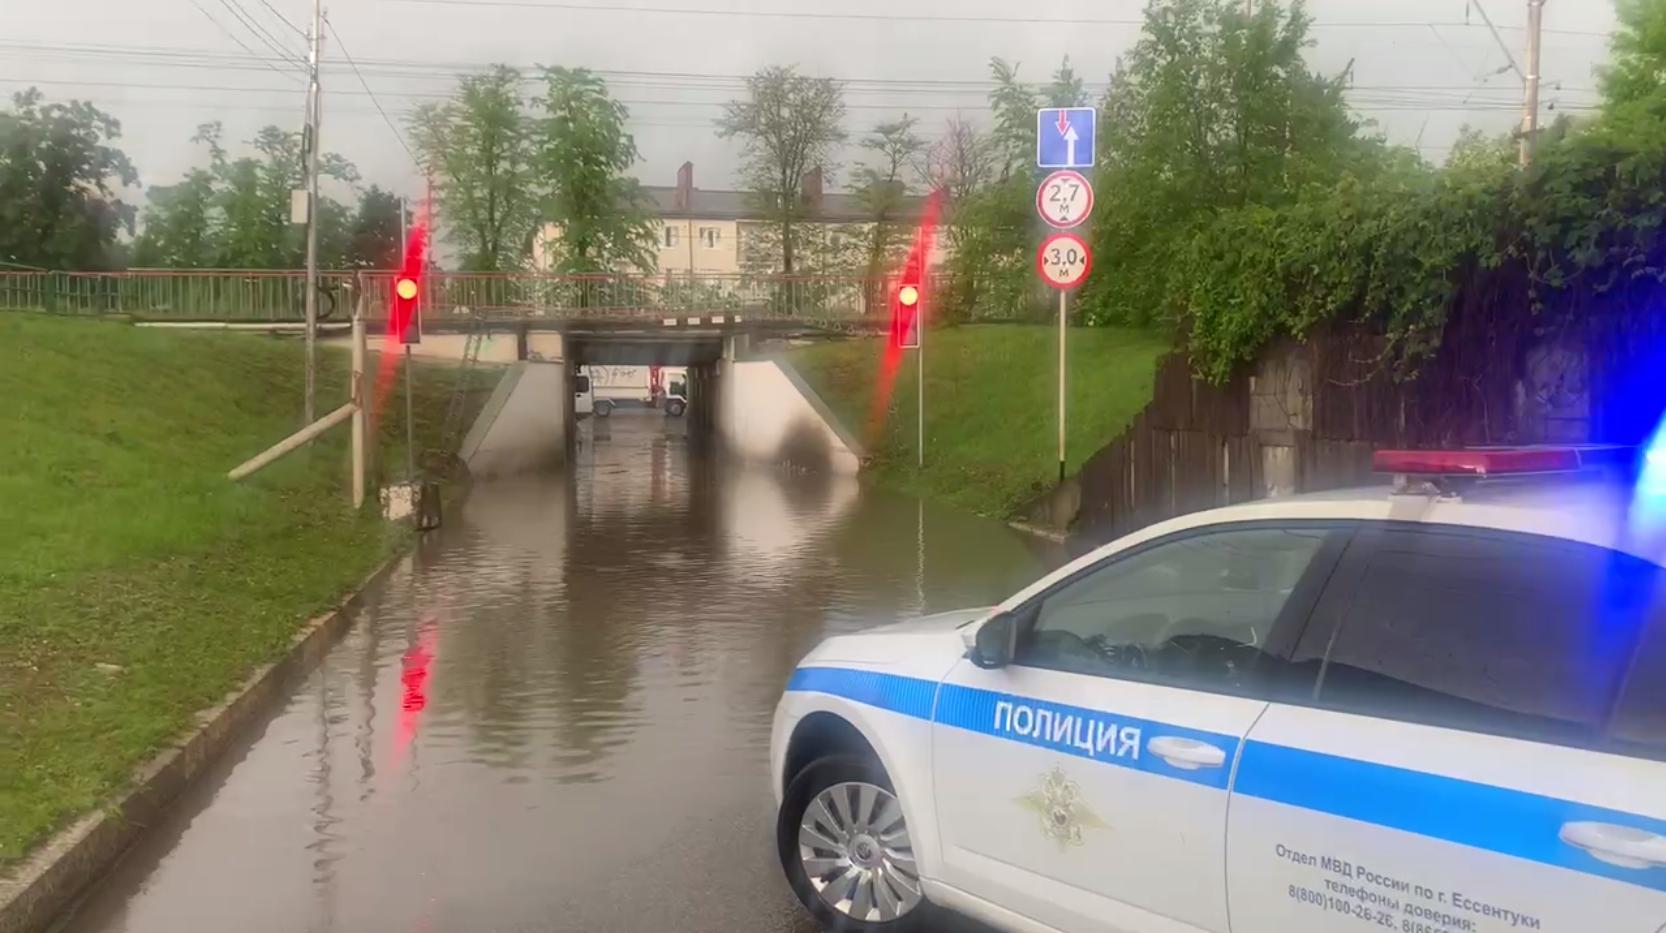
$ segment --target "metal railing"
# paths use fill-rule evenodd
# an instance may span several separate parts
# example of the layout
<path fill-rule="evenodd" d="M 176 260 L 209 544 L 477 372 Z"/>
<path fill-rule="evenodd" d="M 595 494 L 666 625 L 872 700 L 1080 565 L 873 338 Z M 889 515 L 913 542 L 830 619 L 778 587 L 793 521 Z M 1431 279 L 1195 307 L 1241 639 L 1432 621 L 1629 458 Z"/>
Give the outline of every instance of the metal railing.
<path fill-rule="evenodd" d="M 623 320 L 722 315 L 757 321 L 786 321 L 835 326 L 875 324 L 887 319 L 887 281 L 864 276 L 801 276 L 684 273 L 567 275 L 524 273 L 481 274 L 440 272 L 427 275 L 423 284 L 422 311 L 428 324 L 477 320 L 508 321 L 548 319 Z M 0 308 L 41 310 L 72 314 L 123 314 L 146 320 L 299 321 L 304 317 L 305 275 L 297 271 L 191 270 L 134 270 L 108 273 L 0 271 Z M 326 320 L 346 320 L 360 287 L 366 290 L 370 318 L 384 318 L 392 295 L 394 271 L 322 272 L 320 314 Z"/>

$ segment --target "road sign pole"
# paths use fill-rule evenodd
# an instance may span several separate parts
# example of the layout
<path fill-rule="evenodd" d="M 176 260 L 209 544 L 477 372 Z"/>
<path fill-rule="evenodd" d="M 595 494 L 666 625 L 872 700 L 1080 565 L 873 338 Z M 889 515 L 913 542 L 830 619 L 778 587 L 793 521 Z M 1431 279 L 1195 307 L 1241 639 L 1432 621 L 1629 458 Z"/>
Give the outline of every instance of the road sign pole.
<path fill-rule="evenodd" d="M 924 335 L 923 322 L 917 318 L 916 323 L 919 335 L 919 345 L 916 352 L 917 378 L 917 466 L 923 469 L 924 431 Z"/>
<path fill-rule="evenodd" d="M 1061 485 L 1066 478 L 1066 396 L 1067 374 L 1067 310 L 1068 292 L 1061 290 L 1059 294 L 1059 324 L 1058 343 L 1059 355 L 1058 378 L 1058 480 Z"/>

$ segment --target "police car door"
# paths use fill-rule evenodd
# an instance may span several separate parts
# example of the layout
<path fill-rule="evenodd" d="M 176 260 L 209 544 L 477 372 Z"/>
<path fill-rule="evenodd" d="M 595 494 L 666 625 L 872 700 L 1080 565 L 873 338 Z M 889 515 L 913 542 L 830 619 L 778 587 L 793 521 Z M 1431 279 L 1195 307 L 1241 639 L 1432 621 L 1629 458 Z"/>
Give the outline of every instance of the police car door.
<path fill-rule="evenodd" d="M 1660 567 L 1604 549 L 1533 536 L 1414 524 L 1359 532 L 1321 601 L 1295 655 L 1326 658 L 1316 695 L 1305 705 L 1273 703 L 1249 734 L 1233 786 L 1228 836 L 1229 898 L 1233 933 L 1374 929 L 1416 933 L 1488 933 L 1519 929 L 1659 933 L 1666 923 L 1666 629 L 1633 654 L 1663 592 Z"/>
<path fill-rule="evenodd" d="M 1076 575 L 1013 610 L 1020 631 L 1011 665 L 986 670 L 966 659 L 955 666 L 940 690 L 933 725 L 933 766 L 945 884 L 1064 930 L 1227 930 L 1224 872 L 1227 785 L 1242 738 L 1266 705 L 1265 691 L 1293 673 L 1309 692 L 1318 667 L 1294 673 L 1279 660 L 1312 605 L 1349 529 L 1342 524 L 1254 523 L 1195 529 L 1132 548 Z"/>

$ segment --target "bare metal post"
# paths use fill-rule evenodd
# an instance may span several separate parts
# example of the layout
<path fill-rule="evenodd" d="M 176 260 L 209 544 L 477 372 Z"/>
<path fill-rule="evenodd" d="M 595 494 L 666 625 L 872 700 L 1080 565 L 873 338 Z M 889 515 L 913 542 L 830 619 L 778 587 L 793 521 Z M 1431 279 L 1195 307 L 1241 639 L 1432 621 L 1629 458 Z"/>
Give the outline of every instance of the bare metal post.
<path fill-rule="evenodd" d="M 306 169 L 307 181 L 307 219 L 305 305 L 305 337 L 304 422 L 310 425 L 314 420 L 316 384 L 316 337 L 318 288 L 319 128 L 321 112 L 319 70 L 322 19 L 321 0 L 314 0 L 313 18 L 309 40 L 309 81 L 307 99 Z"/>
<path fill-rule="evenodd" d="M 352 477 L 351 481 L 353 506 L 355 510 L 362 508 L 366 497 L 367 460 L 366 456 L 367 408 L 364 389 L 366 349 L 366 330 L 363 317 L 355 312 L 352 322 L 352 343 L 351 348 L 352 370 L 350 390 L 355 411 L 351 424 Z"/>
<path fill-rule="evenodd" d="M 1066 424 L 1067 336 L 1067 292 L 1061 289 L 1059 293 L 1058 372 L 1058 480 L 1062 485 L 1066 476 Z"/>
<path fill-rule="evenodd" d="M 404 345 L 405 393 L 405 419 L 407 450 L 407 480 L 412 483 L 416 483 L 413 410 L 412 356 L 410 343 Z"/>
<path fill-rule="evenodd" d="M 1520 163 L 1523 168 L 1530 166 L 1533 160 L 1536 145 L 1541 77 L 1541 41 L 1544 0 L 1528 0 L 1528 30 L 1527 71 L 1524 77 L 1525 91 L 1520 146 Z"/>
<path fill-rule="evenodd" d="M 917 366 L 917 467 L 923 468 L 924 460 L 924 351 L 925 333 L 923 316 L 924 306 L 923 301 L 916 312 L 917 344 L 916 360 Z"/>

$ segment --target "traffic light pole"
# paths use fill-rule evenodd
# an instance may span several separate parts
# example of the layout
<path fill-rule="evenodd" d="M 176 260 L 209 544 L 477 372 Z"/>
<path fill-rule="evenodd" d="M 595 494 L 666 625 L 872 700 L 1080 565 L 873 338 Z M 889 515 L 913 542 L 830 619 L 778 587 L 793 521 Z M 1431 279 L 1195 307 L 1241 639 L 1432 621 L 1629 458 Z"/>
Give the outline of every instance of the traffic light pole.
<path fill-rule="evenodd" d="M 916 312 L 916 326 L 918 334 L 917 365 L 917 467 L 923 468 L 924 460 L 924 411 L 925 407 L 924 396 L 924 334 L 923 309 Z"/>

